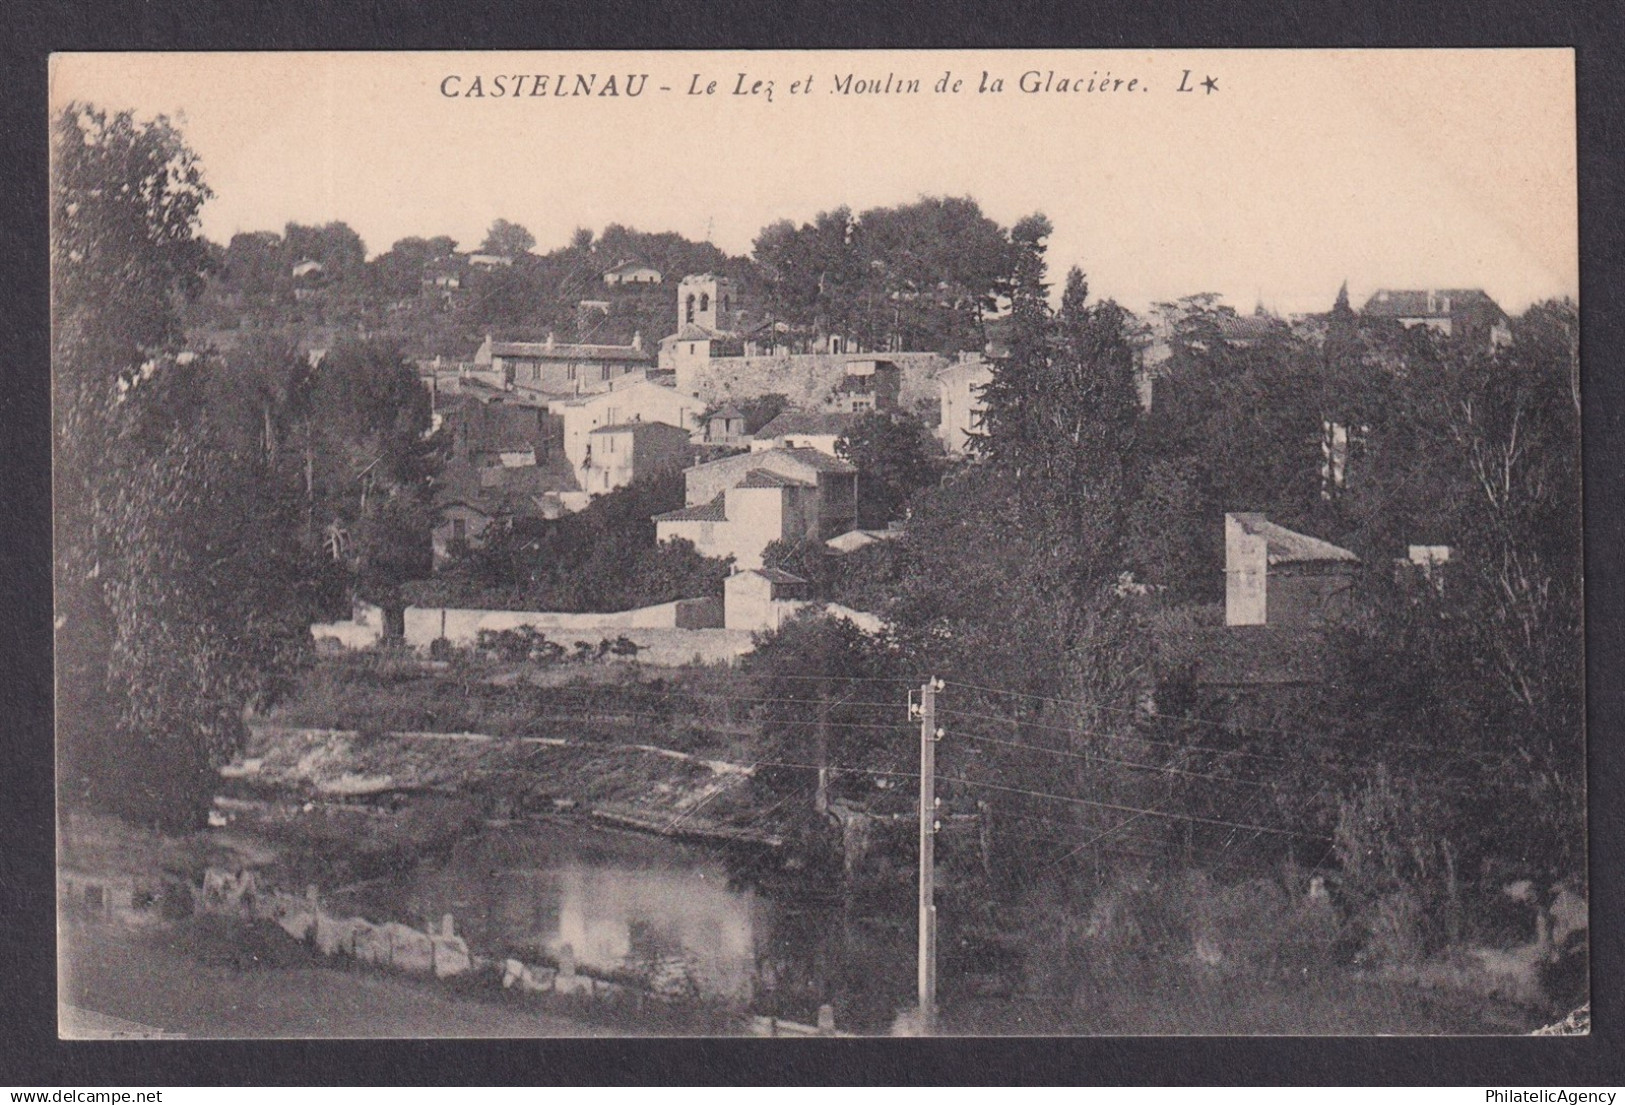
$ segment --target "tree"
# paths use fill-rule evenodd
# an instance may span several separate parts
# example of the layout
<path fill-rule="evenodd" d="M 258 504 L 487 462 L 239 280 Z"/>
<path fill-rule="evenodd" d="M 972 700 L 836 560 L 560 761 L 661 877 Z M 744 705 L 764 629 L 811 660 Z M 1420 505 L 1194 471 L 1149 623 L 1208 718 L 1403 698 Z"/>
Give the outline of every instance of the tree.
<path fill-rule="evenodd" d="M 427 494 L 439 460 L 427 437 L 430 424 L 429 398 L 410 363 L 392 345 L 375 342 L 343 342 L 330 351 L 312 380 L 305 440 L 307 518 L 306 543 L 325 543 L 330 558 L 348 568 L 359 591 L 386 606 L 395 604 L 396 589 L 405 581 L 427 575 L 430 559 L 429 534 L 433 524 Z"/>
<path fill-rule="evenodd" d="M 938 474 L 934 459 L 940 452 L 931 433 L 919 419 L 899 413 L 873 411 L 860 415 L 836 443 L 837 453 L 858 468 L 859 505 L 858 522 L 859 527 L 882 527 L 891 521 L 901 519 L 908 501 L 917 491 L 933 482 Z"/>
<path fill-rule="evenodd" d="M 53 120 L 53 366 L 57 416 L 56 458 L 60 788 L 67 809 L 91 804 L 169 829 L 197 825 L 208 807 L 217 768 L 241 741 L 243 706 L 272 696 L 305 638 L 311 593 L 297 540 L 297 506 L 282 440 L 301 372 L 279 352 L 234 379 L 216 357 L 181 352 L 175 300 L 197 291 L 208 253 L 195 231 L 198 213 L 209 194 L 194 156 L 166 119 L 145 123 L 74 104 Z"/>
<path fill-rule="evenodd" d="M 536 243 L 534 236 L 522 226 L 499 217 L 491 224 L 480 247 L 480 252 L 515 258 L 528 253 Z"/>
<path fill-rule="evenodd" d="M 313 260 L 323 265 L 323 279 L 343 283 L 357 281 L 365 275 L 366 249 L 360 236 L 345 223 L 336 221 L 317 226 L 307 226 L 290 222 L 284 228 L 282 243 L 283 274 L 290 276 L 293 267 L 302 261 Z"/>
<path fill-rule="evenodd" d="M 421 289 L 425 270 L 431 264 L 451 257 L 455 254 L 456 240 L 446 236 L 432 238 L 408 237 L 395 242 L 389 251 L 376 257 L 369 265 L 375 285 L 381 295 L 394 299 L 402 299 L 416 295 Z"/>

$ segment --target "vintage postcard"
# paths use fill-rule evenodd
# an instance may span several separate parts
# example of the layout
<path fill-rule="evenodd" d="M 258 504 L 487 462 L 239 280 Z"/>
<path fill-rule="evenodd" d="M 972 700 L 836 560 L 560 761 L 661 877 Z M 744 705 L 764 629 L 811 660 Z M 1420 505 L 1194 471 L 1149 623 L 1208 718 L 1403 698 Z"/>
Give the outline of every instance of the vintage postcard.
<path fill-rule="evenodd" d="M 1589 1031 L 1574 52 L 1565 48 L 1488 50 L 56 54 L 50 72 L 60 1024 L 62 1038 L 1565 1034 Z"/>

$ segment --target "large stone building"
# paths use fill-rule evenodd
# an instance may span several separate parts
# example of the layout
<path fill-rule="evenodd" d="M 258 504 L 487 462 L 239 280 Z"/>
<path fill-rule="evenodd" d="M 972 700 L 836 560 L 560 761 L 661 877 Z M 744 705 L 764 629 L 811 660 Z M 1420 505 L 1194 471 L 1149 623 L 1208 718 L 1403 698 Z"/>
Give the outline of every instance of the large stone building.
<path fill-rule="evenodd" d="M 543 342 L 496 342 L 488 335 L 474 356 L 475 371 L 488 370 L 507 388 L 525 390 L 551 396 L 569 396 L 608 391 L 615 380 L 629 373 L 653 368 L 655 357 L 645 349 L 640 335 L 636 335 L 628 346 L 557 342 L 551 335 Z"/>

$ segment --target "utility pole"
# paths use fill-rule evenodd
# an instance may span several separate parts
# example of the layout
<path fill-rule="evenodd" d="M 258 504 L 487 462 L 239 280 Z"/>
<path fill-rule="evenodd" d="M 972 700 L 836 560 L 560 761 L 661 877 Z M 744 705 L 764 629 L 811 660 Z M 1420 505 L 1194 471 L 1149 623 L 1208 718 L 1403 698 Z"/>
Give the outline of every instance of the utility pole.
<path fill-rule="evenodd" d="M 934 1035 L 936 1030 L 936 909 L 934 901 L 934 838 L 937 827 L 935 785 L 935 747 L 942 734 L 936 723 L 936 693 L 943 686 L 940 680 L 932 678 L 922 685 L 919 715 L 921 720 L 920 741 L 918 954 L 918 999 L 922 1035 Z"/>

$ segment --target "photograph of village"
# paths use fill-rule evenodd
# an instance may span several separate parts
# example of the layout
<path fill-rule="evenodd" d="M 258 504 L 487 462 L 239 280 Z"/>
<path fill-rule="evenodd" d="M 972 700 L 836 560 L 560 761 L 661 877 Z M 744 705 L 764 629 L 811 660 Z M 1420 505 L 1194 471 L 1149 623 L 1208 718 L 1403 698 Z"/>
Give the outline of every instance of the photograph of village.
<path fill-rule="evenodd" d="M 53 59 L 51 157 L 60 1033 L 65 1038 L 273 1037 L 1574 1034 L 1589 1031 L 1573 57 L 1567 50 L 1378 54 L 70 55 Z"/>

